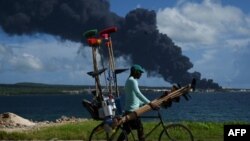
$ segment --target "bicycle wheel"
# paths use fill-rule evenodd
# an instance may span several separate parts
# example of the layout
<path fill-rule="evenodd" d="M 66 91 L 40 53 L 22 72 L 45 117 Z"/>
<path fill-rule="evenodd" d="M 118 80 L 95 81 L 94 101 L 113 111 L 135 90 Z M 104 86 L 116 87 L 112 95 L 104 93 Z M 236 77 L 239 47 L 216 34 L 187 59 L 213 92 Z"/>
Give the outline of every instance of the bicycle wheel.
<path fill-rule="evenodd" d="M 181 124 L 172 124 L 165 126 L 166 132 L 165 132 L 164 128 L 160 135 L 159 137 L 159 141 L 194 141 L 192 132 L 185 126 Z"/>
<path fill-rule="evenodd" d="M 93 129 L 89 137 L 89 141 L 117 141 L 119 136 L 122 135 L 124 135 L 125 139 L 124 141 L 128 141 L 126 132 L 119 126 L 111 131 L 109 132 L 105 131 L 105 125 L 102 123 L 100 124 Z"/>

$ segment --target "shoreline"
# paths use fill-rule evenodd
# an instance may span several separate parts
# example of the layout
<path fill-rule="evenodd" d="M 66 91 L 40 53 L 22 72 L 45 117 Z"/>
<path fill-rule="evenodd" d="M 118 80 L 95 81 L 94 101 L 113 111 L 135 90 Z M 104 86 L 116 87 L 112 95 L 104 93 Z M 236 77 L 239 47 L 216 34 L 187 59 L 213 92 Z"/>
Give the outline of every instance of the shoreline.
<path fill-rule="evenodd" d="M 49 120 L 41 121 L 34 121 L 26 119 L 15 114 L 13 113 L 8 112 L 0 114 L 0 131 L 11 132 L 19 132 L 33 130 L 39 130 L 40 128 L 47 127 L 62 125 L 70 123 L 77 123 L 89 120 L 90 119 L 84 118 L 80 118 L 72 117 L 62 116 L 54 121 L 47 121 Z"/>

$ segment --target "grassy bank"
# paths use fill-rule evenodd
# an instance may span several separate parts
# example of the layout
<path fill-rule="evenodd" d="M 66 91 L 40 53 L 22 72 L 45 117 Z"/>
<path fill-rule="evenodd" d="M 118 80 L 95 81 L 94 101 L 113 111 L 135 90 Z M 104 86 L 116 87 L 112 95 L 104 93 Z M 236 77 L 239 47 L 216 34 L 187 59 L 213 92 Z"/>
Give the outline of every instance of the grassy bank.
<path fill-rule="evenodd" d="M 44 127 L 39 129 L 35 129 L 27 131 L 17 132 L 10 132 L 0 131 L 0 140 L 58 140 L 87 140 L 91 131 L 99 122 L 90 120 L 78 123 L 69 123 L 64 125 L 60 125 L 51 127 Z M 199 122 L 182 122 L 182 125 L 183 124 L 190 128 L 194 136 L 195 140 L 196 141 L 223 141 L 223 125 L 226 124 L 243 124 L 245 123 L 235 122 L 231 123 Z M 149 129 L 151 129 L 155 123 L 151 122 L 145 122 L 144 124 L 145 132 L 149 131 Z M 154 133 L 146 140 L 155 140 L 158 138 L 158 134 Z"/>

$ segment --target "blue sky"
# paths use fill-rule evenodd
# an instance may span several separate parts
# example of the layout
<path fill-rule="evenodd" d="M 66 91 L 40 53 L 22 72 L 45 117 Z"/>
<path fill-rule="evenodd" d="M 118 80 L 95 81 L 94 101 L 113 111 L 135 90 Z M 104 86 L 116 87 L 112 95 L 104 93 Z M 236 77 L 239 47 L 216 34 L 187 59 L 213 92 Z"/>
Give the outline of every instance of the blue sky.
<path fill-rule="evenodd" d="M 250 0 L 154 0 L 126 0 L 126 2 L 118 0 L 110 0 L 110 10 L 121 16 L 125 16 L 129 11 L 138 8 L 144 8 L 156 11 L 157 17 L 157 27 L 160 32 L 168 35 L 176 44 L 182 48 L 183 54 L 189 57 L 194 66 L 189 72 L 196 71 L 201 72 L 203 78 L 210 78 L 224 87 L 250 88 L 250 73 L 248 73 L 250 68 L 249 58 L 250 54 L 250 14 L 249 10 Z M 85 73 L 92 70 L 91 52 L 90 48 L 83 47 L 80 43 L 69 41 L 62 41 L 57 37 L 40 33 L 30 36 L 25 35 L 21 36 L 10 36 L 0 29 L 0 83 L 35 82 L 39 83 L 62 84 L 72 84 L 83 85 L 94 84 L 94 80 Z M 165 82 L 159 77 L 149 77 L 145 74 L 139 82 L 140 85 L 157 86 L 168 86 L 169 84 Z M 131 64 L 121 57 L 116 60 L 117 67 L 129 67 Z M 123 85 L 128 73 L 128 72 L 119 76 L 118 80 L 120 85 Z M 78 50 L 82 50 L 84 54 L 80 54 Z"/>

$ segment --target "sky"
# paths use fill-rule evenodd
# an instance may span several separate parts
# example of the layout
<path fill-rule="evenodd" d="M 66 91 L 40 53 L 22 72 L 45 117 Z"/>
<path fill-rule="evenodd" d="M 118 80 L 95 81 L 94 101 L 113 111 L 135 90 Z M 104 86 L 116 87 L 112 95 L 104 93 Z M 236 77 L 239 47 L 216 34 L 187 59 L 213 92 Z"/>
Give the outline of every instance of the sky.
<path fill-rule="evenodd" d="M 154 0 L 127 0 L 124 3 L 119 0 L 110 0 L 110 10 L 120 16 L 125 17 L 128 12 L 137 8 L 143 8 L 156 11 L 157 17 L 157 27 L 160 32 L 166 34 L 173 40 L 175 44 L 182 48 L 183 54 L 189 57 L 194 66 L 189 72 L 199 71 L 203 77 L 212 79 L 223 87 L 246 88 L 250 88 L 250 72 L 249 74 L 250 65 L 249 61 L 250 55 L 250 10 L 248 7 L 250 4 L 250 0 Z M 0 28 L 0 83 L 11 84 L 21 82 L 28 82 L 56 84 L 90 85 L 94 84 L 94 79 L 87 75 L 87 72 L 92 70 L 92 58 L 90 48 L 84 47 L 80 43 L 67 40 L 60 40 L 60 38 L 52 35 L 38 33 L 33 35 L 11 36 L 6 33 Z M 149 77 L 146 72 L 139 81 L 139 85 L 154 86 L 168 86 L 171 85 L 159 77 Z M 116 63 L 117 67 L 130 67 L 131 64 L 121 57 L 116 59 Z M 118 76 L 118 81 L 119 85 L 123 85 L 130 72 L 126 72 Z"/>

